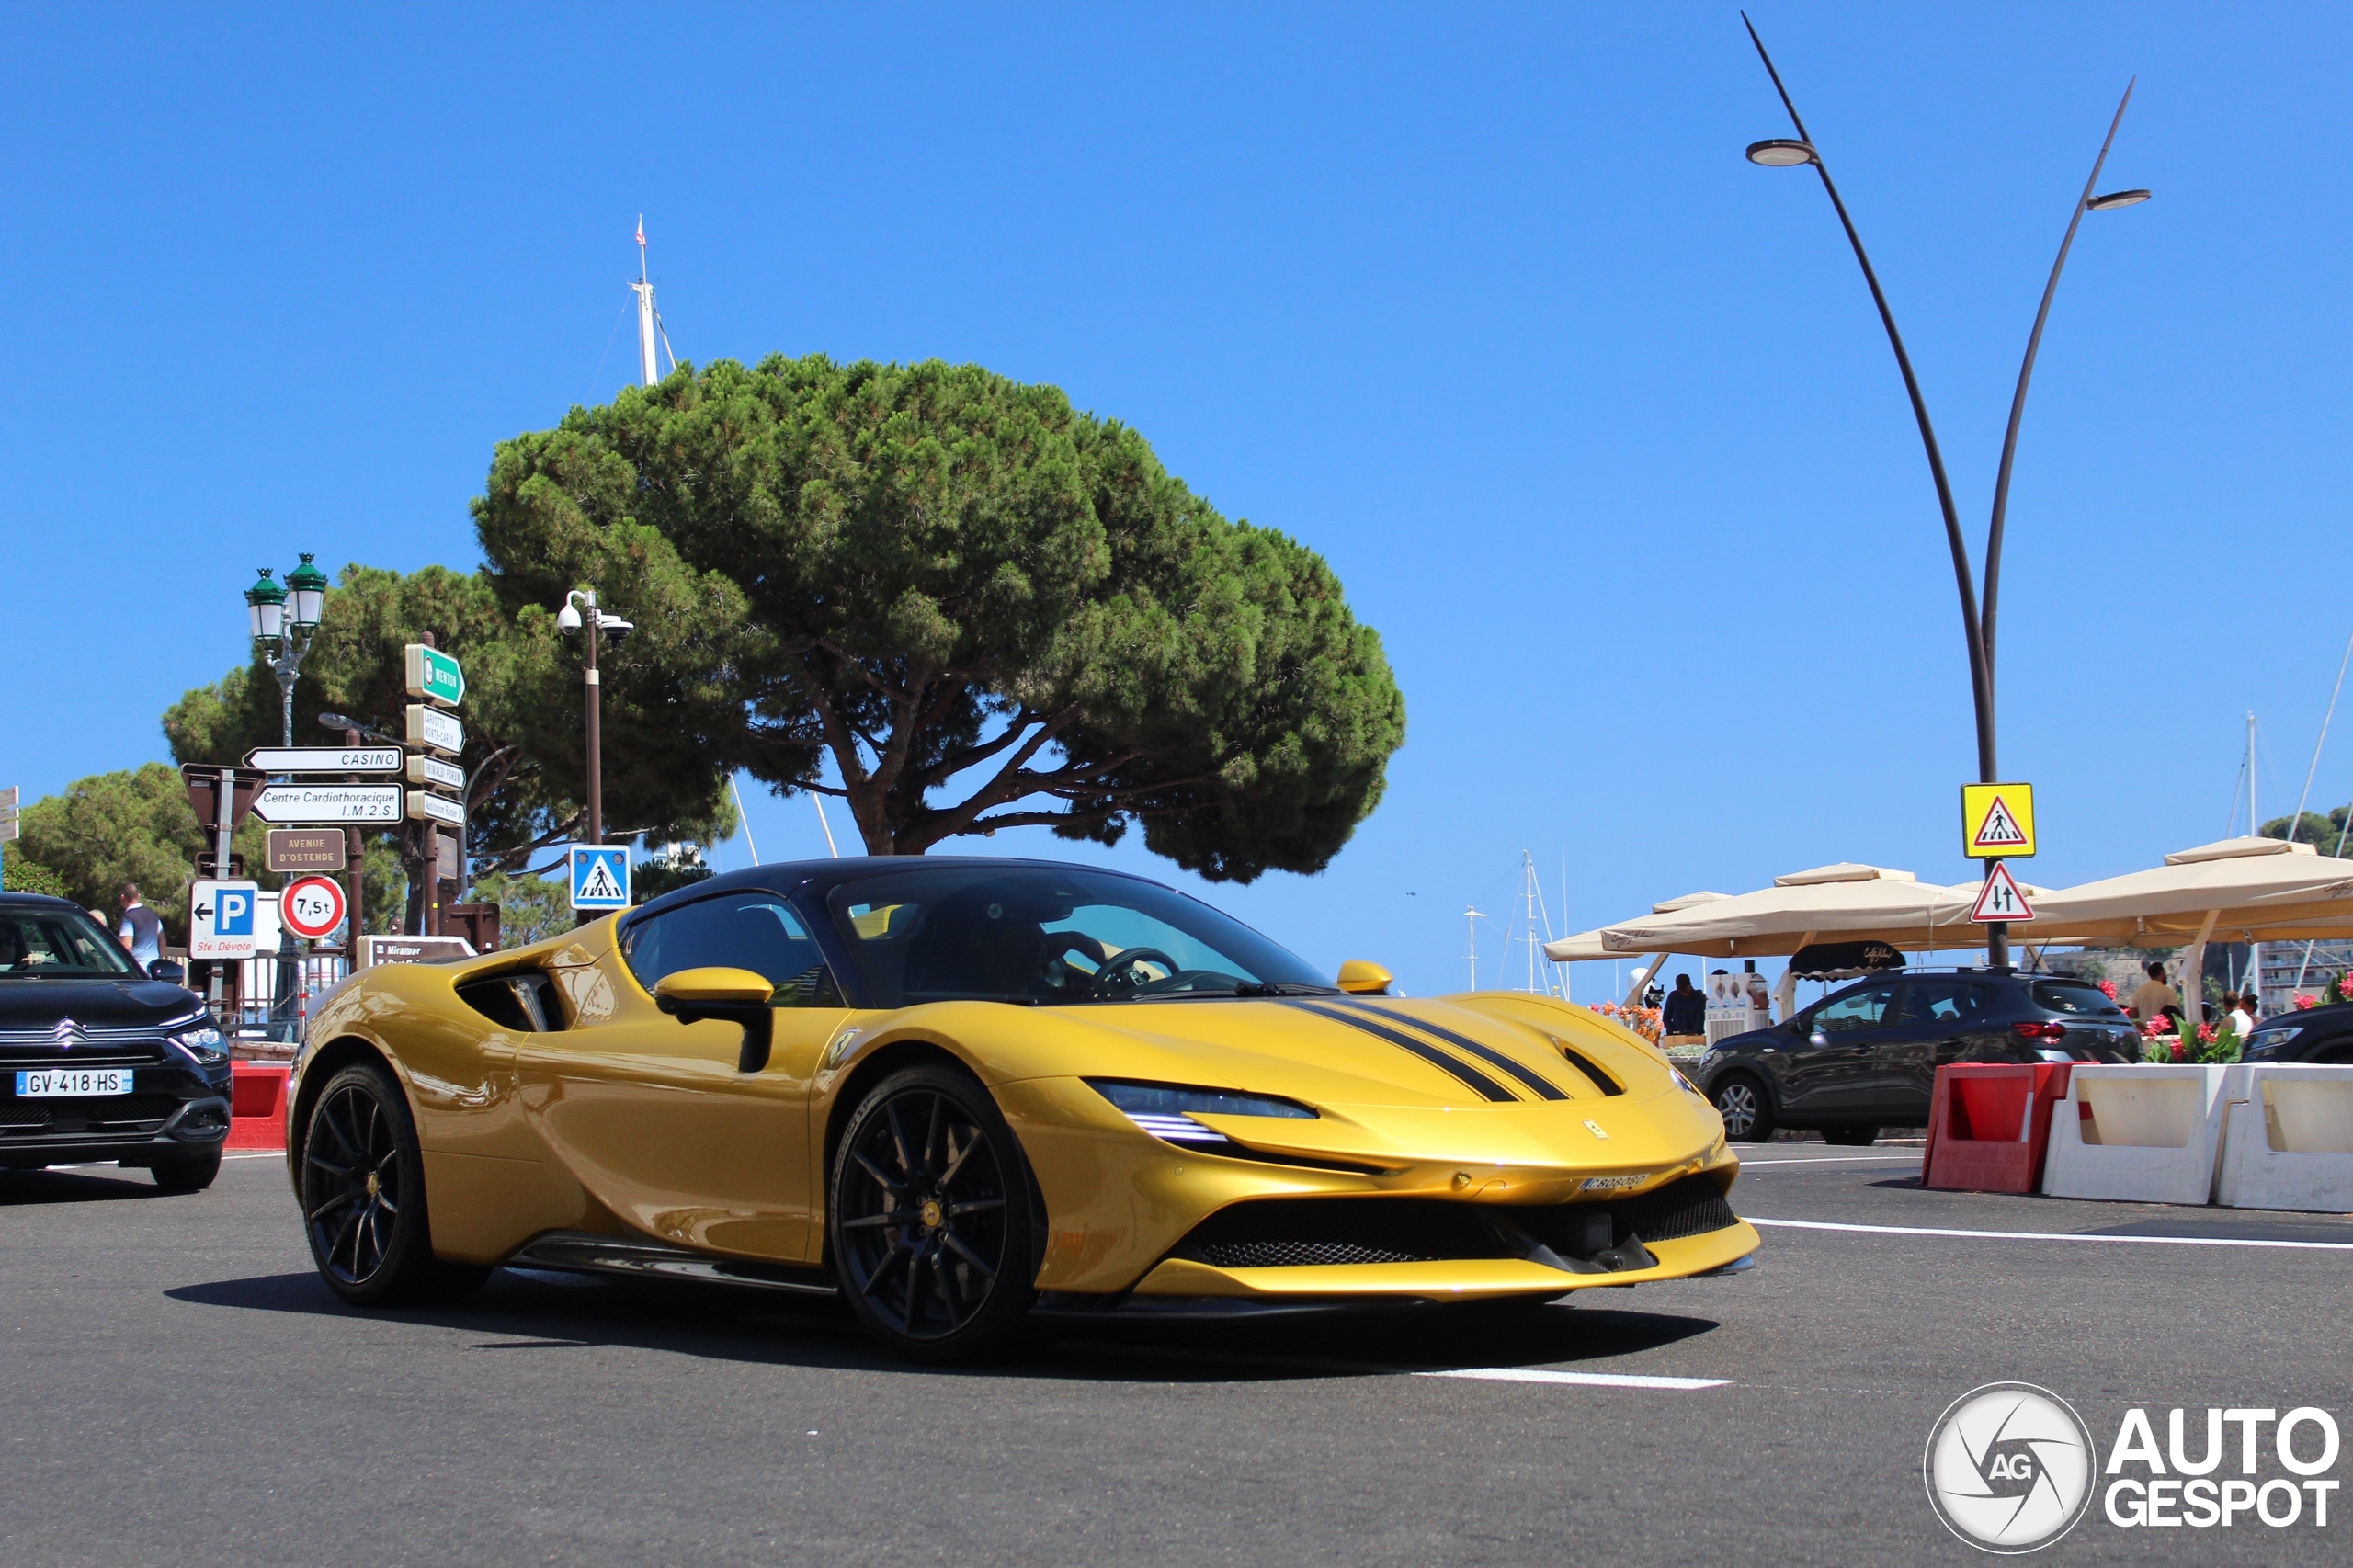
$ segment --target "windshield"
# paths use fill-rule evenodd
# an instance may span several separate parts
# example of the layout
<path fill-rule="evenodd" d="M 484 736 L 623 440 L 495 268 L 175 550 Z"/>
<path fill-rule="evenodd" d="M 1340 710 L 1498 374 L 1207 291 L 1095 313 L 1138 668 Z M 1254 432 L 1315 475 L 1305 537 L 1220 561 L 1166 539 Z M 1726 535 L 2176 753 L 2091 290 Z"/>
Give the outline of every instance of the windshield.
<path fill-rule="evenodd" d="M 878 1006 L 894 1007 L 938 1000 L 974 998 L 1058 1005 L 1177 997 L 1256 995 L 1335 990 L 1300 959 L 1200 902 L 1142 881 L 1062 867 L 975 866 L 917 869 L 847 882 L 829 895 L 831 912 Z"/>
<path fill-rule="evenodd" d="M 2032 988 L 2035 1000 L 2048 1010 L 2060 1013 L 2098 1016 L 2120 1016 L 2121 1009 L 2092 983 L 2045 981 L 2035 983 Z"/>
<path fill-rule="evenodd" d="M 79 910 L 41 907 L 0 908 L 0 979 L 111 977 L 140 973 L 119 945 Z"/>

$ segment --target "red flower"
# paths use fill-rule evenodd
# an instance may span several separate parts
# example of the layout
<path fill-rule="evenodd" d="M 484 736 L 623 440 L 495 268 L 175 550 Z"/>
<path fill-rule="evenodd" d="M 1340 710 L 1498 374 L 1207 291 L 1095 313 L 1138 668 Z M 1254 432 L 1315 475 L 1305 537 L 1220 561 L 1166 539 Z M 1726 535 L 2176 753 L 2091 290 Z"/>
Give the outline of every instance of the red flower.
<path fill-rule="evenodd" d="M 2102 993 L 2112 1002 L 2118 999 L 2118 987 L 2113 981 L 2103 979 L 2097 983 L 2098 986 Z"/>
<path fill-rule="evenodd" d="M 2300 1010 L 2311 1008 L 2317 1005 L 2317 999 L 2314 995 L 2304 994 L 2297 994 L 2294 999 L 2294 1006 Z"/>

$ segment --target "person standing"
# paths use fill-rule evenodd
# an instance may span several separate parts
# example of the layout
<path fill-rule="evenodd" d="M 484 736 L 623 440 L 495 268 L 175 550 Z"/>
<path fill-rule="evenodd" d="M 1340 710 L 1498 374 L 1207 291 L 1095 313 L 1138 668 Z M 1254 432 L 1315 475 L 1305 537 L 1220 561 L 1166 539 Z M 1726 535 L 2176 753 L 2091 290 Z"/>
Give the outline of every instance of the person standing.
<path fill-rule="evenodd" d="M 2257 1006 L 2252 992 L 2241 996 L 2226 994 L 2224 1001 L 2229 1009 L 2225 1016 L 2225 1022 L 2240 1040 L 2245 1040 L 2253 1032 Z"/>
<path fill-rule="evenodd" d="M 142 903 L 140 891 L 135 883 L 125 881 L 119 891 L 121 916 L 117 932 L 118 939 L 142 970 L 162 959 L 163 926 L 159 916 Z"/>
<path fill-rule="evenodd" d="M 1668 1036 L 1704 1036 L 1706 1028 L 1706 996 L 1695 988 L 1688 972 L 1677 974 L 1674 990 L 1665 998 L 1661 1032 Z"/>
<path fill-rule="evenodd" d="M 2128 1007 L 2129 1014 L 2138 1022 L 2144 1022 L 2158 1016 L 2169 1007 L 2179 1008 L 2180 997 L 2165 981 L 2165 965 L 2160 961 L 2152 960 L 2144 966 L 2148 979 L 2134 992 Z"/>

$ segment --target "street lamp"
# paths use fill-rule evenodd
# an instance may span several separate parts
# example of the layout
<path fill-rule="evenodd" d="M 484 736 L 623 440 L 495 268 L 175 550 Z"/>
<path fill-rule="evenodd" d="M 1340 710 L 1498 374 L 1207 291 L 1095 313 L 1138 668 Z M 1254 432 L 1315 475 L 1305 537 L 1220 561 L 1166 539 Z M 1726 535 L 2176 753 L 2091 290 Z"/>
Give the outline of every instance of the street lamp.
<path fill-rule="evenodd" d="M 600 634 L 617 646 L 633 631 L 633 623 L 598 609 L 594 589 L 570 590 L 555 617 L 559 630 L 569 634 L 586 631 L 584 681 L 585 688 L 586 843 L 602 844 L 604 835 L 601 788 L 600 680 L 597 663 Z M 589 612 L 584 619 L 582 606 Z"/>
<path fill-rule="evenodd" d="M 281 744 L 291 746 L 293 740 L 292 697 L 295 682 L 322 616 L 328 578 L 313 564 L 313 554 L 305 552 L 282 585 L 272 580 L 271 569 L 260 568 L 258 581 L 244 594 L 248 606 L 251 636 L 268 663 L 281 688 Z"/>
<path fill-rule="evenodd" d="M 1927 408 L 1894 318 L 1851 217 L 1756 30 L 1744 14 L 1743 20 L 1797 132 L 1797 138 L 1774 138 L 1753 142 L 1745 151 L 1749 161 L 1766 167 L 1812 166 L 1819 176 L 1861 268 L 1894 354 L 1915 414 L 1938 500 L 1956 580 L 1970 664 L 1981 782 L 1998 782 L 1995 696 L 1996 610 L 2006 502 L 2017 441 L 2030 378 L 2049 311 L 2081 217 L 2086 211 L 2107 211 L 2139 204 L 2152 195 L 2147 189 L 2121 190 L 2097 196 L 2092 194 L 2133 89 L 2129 82 L 2084 188 L 2073 210 L 2030 333 L 2008 418 L 1993 497 L 1984 564 L 1984 594 L 1981 611 L 1956 506 Z M 2006 924 L 1988 925 L 1988 964 L 2004 968 L 2009 963 Z"/>

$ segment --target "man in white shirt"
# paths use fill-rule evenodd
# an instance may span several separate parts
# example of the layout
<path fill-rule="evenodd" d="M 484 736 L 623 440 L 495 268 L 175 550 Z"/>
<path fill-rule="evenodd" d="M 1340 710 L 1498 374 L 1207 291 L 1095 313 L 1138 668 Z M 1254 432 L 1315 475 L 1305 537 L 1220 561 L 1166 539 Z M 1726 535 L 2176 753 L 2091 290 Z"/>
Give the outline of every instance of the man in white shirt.
<path fill-rule="evenodd" d="M 139 890 L 135 883 L 125 882 L 119 891 L 122 915 L 117 932 L 118 939 L 142 970 L 162 958 L 161 947 L 163 929 L 161 919 L 142 903 Z"/>

